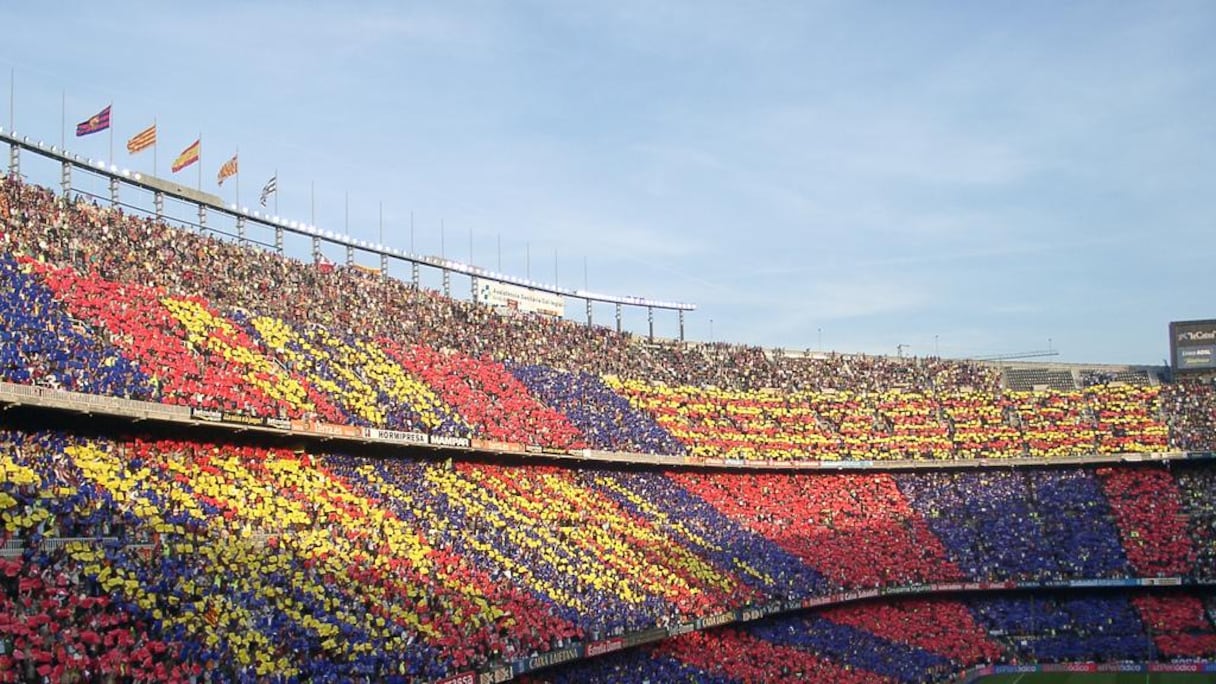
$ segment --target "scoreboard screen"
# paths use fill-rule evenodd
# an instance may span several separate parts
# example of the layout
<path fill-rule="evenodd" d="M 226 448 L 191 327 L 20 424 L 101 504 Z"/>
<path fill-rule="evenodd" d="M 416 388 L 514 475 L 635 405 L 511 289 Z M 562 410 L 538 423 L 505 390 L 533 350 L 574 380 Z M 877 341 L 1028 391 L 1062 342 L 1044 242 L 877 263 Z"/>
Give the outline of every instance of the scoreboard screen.
<path fill-rule="evenodd" d="M 1173 322 L 1169 324 L 1171 363 L 1174 371 L 1184 372 L 1216 369 L 1216 320 L 1200 320 Z"/>

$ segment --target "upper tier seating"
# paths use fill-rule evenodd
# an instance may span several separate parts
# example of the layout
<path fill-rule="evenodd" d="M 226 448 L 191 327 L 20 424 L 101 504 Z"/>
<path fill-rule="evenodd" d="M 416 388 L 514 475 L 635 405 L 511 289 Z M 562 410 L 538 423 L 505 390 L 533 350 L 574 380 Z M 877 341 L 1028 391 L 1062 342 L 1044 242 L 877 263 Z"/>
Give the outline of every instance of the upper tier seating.
<path fill-rule="evenodd" d="M 590 448 L 713 459 L 781 461 L 1048 457 L 1209 447 L 1216 427 L 1211 419 L 1216 395 L 1195 389 L 1128 383 L 1091 374 L 1084 390 L 1062 381 L 1042 382 L 1053 389 L 1028 389 L 1019 381 L 1002 390 L 999 369 L 964 361 L 829 355 L 796 358 L 728 345 L 651 345 L 602 329 L 532 316 L 503 316 L 477 304 L 455 301 L 353 268 L 324 269 L 80 201 L 66 201 L 41 188 L 5 178 L 0 193 L 6 199 L 0 273 L 0 314 L 8 334 L 0 337 L 0 373 L 13 381 L 253 415 L 436 433 L 560 449 Z M 1058 373 L 1041 369 L 1008 369 L 1006 379 L 1032 372 Z"/>

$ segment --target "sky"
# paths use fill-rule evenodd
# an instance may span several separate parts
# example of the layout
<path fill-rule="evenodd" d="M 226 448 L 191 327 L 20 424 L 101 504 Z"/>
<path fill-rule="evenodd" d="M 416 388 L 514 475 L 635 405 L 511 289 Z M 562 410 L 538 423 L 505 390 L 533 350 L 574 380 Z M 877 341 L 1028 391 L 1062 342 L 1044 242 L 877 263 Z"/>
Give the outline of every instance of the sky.
<path fill-rule="evenodd" d="M 1168 321 L 1216 317 L 1216 275 L 1216 2 L 866 2 L 572 1 L 87 3 L 46 1 L 6 6 L 0 80 L 11 81 L 0 126 L 90 157 L 109 157 L 108 133 L 75 139 L 74 125 L 112 103 L 115 165 L 152 172 L 150 152 L 128 157 L 124 140 L 157 121 L 156 174 L 170 178 L 169 161 L 202 134 L 202 189 L 254 208 L 263 182 L 278 173 L 278 214 L 415 253 L 437 255 L 563 286 L 697 304 L 685 320 L 688 339 L 894 355 L 974 357 L 1052 349 L 1060 362 L 1156 364 L 1168 356 Z M 23 158 L 23 169 L 34 181 L 57 184 L 56 169 Z M 239 149 L 240 177 L 216 187 L 215 172 Z M 656 311 L 655 334 L 675 337 L 676 316 Z M 626 310 L 625 328 L 646 332 L 645 310 Z M 596 323 L 612 324 L 610 305 L 594 310 Z M 81 178 L 81 190 L 104 193 L 101 181 Z M 582 302 L 568 302 L 567 317 L 584 318 Z M 199 182 L 193 167 L 177 175 L 186 183 Z M 307 253 L 303 239 L 287 245 L 294 255 Z"/>

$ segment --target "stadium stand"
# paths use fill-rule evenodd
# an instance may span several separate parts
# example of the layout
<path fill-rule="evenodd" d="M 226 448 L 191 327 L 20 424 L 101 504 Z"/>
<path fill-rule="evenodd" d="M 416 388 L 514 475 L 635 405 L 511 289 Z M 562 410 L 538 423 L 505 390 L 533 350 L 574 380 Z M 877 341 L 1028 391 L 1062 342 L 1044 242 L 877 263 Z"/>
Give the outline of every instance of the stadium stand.
<path fill-rule="evenodd" d="M 1157 383 L 1148 372 L 999 367 L 967 361 L 830 354 L 788 356 L 747 346 L 651 344 L 601 328 L 532 316 L 509 316 L 351 268 L 324 269 L 8 179 L 0 180 L 0 380 L 282 421 L 308 421 L 551 448 L 683 457 L 693 464 L 765 463 L 770 469 L 749 471 L 592 464 L 577 468 L 524 457 L 441 460 L 412 452 L 370 454 L 301 442 L 292 449 L 209 433 L 120 435 L 43 416 L 0 421 L 0 682 L 124 679 L 139 681 L 426 681 L 570 651 L 571 645 L 713 622 L 735 610 L 865 591 L 926 591 L 936 585 L 1216 579 L 1216 470 L 1201 462 L 952 469 L 959 459 L 1071 458 L 1213 448 L 1216 399 L 1210 382 Z M 539 676 L 551 681 L 934 681 L 991 661 L 1216 657 L 1208 594 L 1196 593 L 1016 594 L 866 601 L 679 636 Z M 778 469 L 798 461 L 874 466 L 874 473 Z M 934 466 L 883 473 L 887 461 Z"/>
<path fill-rule="evenodd" d="M 774 660 L 761 671 L 781 680 L 837 681 L 844 671 L 851 681 L 916 683 L 946 681 L 964 669 L 994 662 L 1123 662 L 1211 656 L 1216 631 L 1204 614 L 1203 593 L 1106 593 L 1069 596 L 1017 594 L 998 597 L 971 596 L 847 604 L 801 616 L 772 618 L 742 628 L 679 636 L 657 646 L 609 655 L 538 674 L 524 681 L 562 684 L 585 681 L 640 682 L 759 681 L 754 661 L 767 656 Z"/>
<path fill-rule="evenodd" d="M 325 269 L 85 202 L 64 200 L 39 187 L 7 179 L 1 188 L 9 206 L 6 224 L 8 313 L 31 297 L 46 305 L 21 310 L 27 326 L 46 317 L 42 348 L 58 340 L 57 349 L 7 363 L 12 381 L 64 387 L 46 357 L 83 358 L 74 348 L 87 344 L 105 354 L 109 377 L 77 388 L 102 394 L 153 398 L 164 403 L 278 418 L 317 418 L 329 423 L 431 432 L 548 446 L 762 461 L 926 459 L 1080 456 L 1096 453 L 1148 452 L 1200 444 L 1213 401 L 1210 392 L 1162 389 L 1135 372 L 1091 371 L 1078 380 L 1072 371 L 987 366 L 965 361 L 830 355 L 797 358 L 729 345 L 652 345 L 605 329 L 531 316 L 502 316 L 484 306 L 452 300 L 353 268 Z M 151 369 L 146 379 L 126 376 L 141 368 Z"/>
<path fill-rule="evenodd" d="M 858 475 L 710 472 L 643 472 L 365 458 L 174 440 L 116 440 L 62 432 L 3 432 L 0 510 L 12 576 L 73 574 L 84 598 L 103 598 L 172 652 L 156 662 L 190 671 L 211 668 L 235 677 L 281 672 L 308 678 L 431 677 L 564 647 L 573 639 L 602 638 L 712 615 L 735 607 L 870 587 L 899 587 L 972 579 L 1049 581 L 1135 577 L 1141 568 L 1190 576 L 1197 570 L 1187 562 L 1163 567 L 1155 560 L 1187 526 L 1191 502 L 1214 487 L 1216 472 L 1198 466 L 1176 476 L 1156 466 L 982 473 L 926 472 Z M 828 625 L 811 618 L 792 635 L 746 629 L 739 633 L 756 661 L 734 678 L 784 661 L 808 672 L 841 663 L 905 681 L 917 671 L 941 672 L 962 662 L 942 644 L 957 639 L 914 627 L 927 617 L 881 618 L 863 612 Z M 1131 516 L 1106 502 L 1108 491 L 1175 490 L 1177 500 Z M 1197 628 L 1196 603 L 1163 612 L 1163 631 Z M 949 605 L 917 609 L 977 634 Z M 18 629 L 10 612 L 7 636 L 18 650 L 36 648 Z M 10 602 L 45 589 L 9 580 Z M 674 651 L 689 667 L 709 667 L 703 655 Z M 1129 554 L 1121 543 L 1147 536 L 1149 550 Z M 787 649 L 814 650 L 814 659 L 789 660 Z M 1009 622 L 999 603 L 978 615 Z M 1196 561 L 1212 556 L 1210 539 L 1187 542 L 1203 549 Z M 879 653 L 886 665 L 857 661 L 858 653 Z M 70 666 L 53 652 L 43 665 Z M 981 642 L 958 646 L 992 655 Z M 966 505 L 949 516 L 920 515 Z M 910 649 L 936 649 L 933 656 L 912 656 Z M 1056 653 L 1044 642 L 1026 652 Z M 107 667 L 95 657 L 87 667 Z"/>

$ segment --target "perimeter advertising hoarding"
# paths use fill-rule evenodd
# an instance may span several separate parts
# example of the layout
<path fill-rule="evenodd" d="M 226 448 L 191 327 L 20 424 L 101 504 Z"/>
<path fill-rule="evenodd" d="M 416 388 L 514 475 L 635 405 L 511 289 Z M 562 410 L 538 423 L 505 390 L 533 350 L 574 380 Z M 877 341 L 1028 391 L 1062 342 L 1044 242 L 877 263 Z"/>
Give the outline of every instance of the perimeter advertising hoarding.
<path fill-rule="evenodd" d="M 565 299 L 560 295 L 510 284 L 475 277 L 475 289 L 478 301 L 489 305 L 527 313 L 535 313 L 561 318 L 565 313 Z"/>
<path fill-rule="evenodd" d="M 1185 372 L 1216 369 L 1216 319 L 1190 321 L 1178 321 L 1169 323 L 1171 362 L 1173 371 Z"/>

